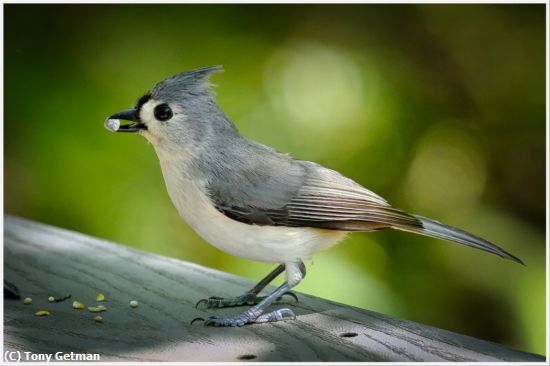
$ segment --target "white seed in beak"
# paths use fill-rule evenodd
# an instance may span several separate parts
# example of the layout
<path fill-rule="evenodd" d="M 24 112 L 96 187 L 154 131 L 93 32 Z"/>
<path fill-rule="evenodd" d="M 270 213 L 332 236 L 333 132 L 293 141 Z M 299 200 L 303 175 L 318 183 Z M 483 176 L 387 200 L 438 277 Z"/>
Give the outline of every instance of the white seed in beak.
<path fill-rule="evenodd" d="M 107 119 L 104 124 L 104 127 L 108 130 L 112 132 L 117 132 L 120 126 L 120 120 L 118 119 Z"/>

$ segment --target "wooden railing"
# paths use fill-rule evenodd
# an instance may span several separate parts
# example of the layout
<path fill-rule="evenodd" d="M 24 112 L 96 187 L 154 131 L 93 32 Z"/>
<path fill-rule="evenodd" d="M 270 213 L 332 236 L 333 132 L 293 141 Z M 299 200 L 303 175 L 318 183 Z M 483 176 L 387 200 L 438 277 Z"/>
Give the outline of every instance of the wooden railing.
<path fill-rule="evenodd" d="M 4 255 L 5 279 L 16 285 L 23 297 L 32 297 L 33 303 L 25 306 L 22 299 L 4 299 L 4 361 L 13 361 L 19 356 L 21 361 L 31 361 L 27 357 L 62 357 L 68 358 L 98 357 L 102 361 L 383 361 L 505 361 L 544 362 L 545 357 L 512 349 L 505 346 L 408 321 L 298 293 L 299 303 L 290 300 L 286 305 L 295 311 L 298 319 L 278 323 L 251 325 L 240 328 L 215 328 L 189 323 L 193 318 L 213 315 L 237 315 L 243 308 L 215 309 L 194 309 L 196 301 L 214 294 L 228 297 L 248 290 L 254 283 L 250 280 L 197 265 L 148 253 L 89 236 L 7 215 L 4 221 Z M 99 313 L 73 309 L 72 304 L 76 299 L 87 306 L 97 305 L 96 294 L 104 293 L 107 311 Z M 49 302 L 47 297 L 69 292 L 72 298 L 59 302 Z M 37 310 L 47 310 L 51 314 L 41 317 L 33 315 Z M 130 300 L 138 300 L 139 306 L 135 308 L 129 306 Z M 102 323 L 94 320 L 98 314 L 103 318 Z"/>

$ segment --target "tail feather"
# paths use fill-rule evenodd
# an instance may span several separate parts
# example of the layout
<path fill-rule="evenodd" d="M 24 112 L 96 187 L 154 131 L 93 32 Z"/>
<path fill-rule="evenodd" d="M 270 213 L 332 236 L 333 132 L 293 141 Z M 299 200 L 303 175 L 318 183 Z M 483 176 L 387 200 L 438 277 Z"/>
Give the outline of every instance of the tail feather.
<path fill-rule="evenodd" d="M 499 247 L 481 238 L 475 236 L 464 231 L 418 215 L 413 215 L 422 223 L 422 227 L 400 226 L 395 225 L 391 227 L 399 230 L 411 232 L 454 242 L 482 250 L 498 255 L 502 257 L 524 265 L 523 261 Z"/>

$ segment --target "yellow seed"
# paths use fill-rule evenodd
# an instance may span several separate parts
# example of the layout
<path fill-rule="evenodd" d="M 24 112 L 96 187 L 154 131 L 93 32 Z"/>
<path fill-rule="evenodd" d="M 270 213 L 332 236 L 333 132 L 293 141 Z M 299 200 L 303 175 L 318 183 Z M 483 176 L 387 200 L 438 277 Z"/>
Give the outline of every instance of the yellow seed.
<path fill-rule="evenodd" d="M 98 293 L 96 297 L 96 301 L 100 302 L 105 300 L 104 294 L 102 293 Z"/>
<path fill-rule="evenodd" d="M 85 305 L 77 301 L 74 301 L 72 305 L 74 309 L 82 309 L 86 306 Z"/>
<path fill-rule="evenodd" d="M 88 307 L 88 310 L 93 313 L 96 313 L 105 311 L 108 309 L 105 306 L 101 305 L 94 307 Z"/>
<path fill-rule="evenodd" d="M 137 308 L 139 304 L 138 302 L 139 301 L 134 300 L 130 301 L 130 307 L 135 308 Z"/>
<path fill-rule="evenodd" d="M 29 305 L 32 304 L 32 298 L 28 297 L 24 299 L 23 302 L 25 305 Z"/>
<path fill-rule="evenodd" d="M 101 316 L 97 316 L 93 319 L 97 322 L 102 322 L 103 320 L 103 318 Z"/>
<path fill-rule="evenodd" d="M 35 312 L 34 315 L 37 316 L 46 316 L 50 314 L 49 311 L 43 310 L 42 310 Z"/>
<path fill-rule="evenodd" d="M 56 299 L 52 296 L 48 297 L 48 299 L 49 302 L 54 302 L 55 300 Z"/>

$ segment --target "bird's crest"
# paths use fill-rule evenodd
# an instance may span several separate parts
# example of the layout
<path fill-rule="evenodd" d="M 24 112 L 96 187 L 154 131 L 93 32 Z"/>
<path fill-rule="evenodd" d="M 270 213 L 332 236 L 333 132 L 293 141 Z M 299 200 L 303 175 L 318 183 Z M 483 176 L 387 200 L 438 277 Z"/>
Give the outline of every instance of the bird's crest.
<path fill-rule="evenodd" d="M 214 65 L 200 68 L 180 73 L 166 79 L 160 82 L 151 90 L 151 94 L 156 95 L 172 96 L 174 97 L 178 95 L 180 96 L 184 93 L 197 93 L 209 91 L 212 85 L 210 84 L 208 79 L 213 74 L 224 71 L 222 65 Z"/>

